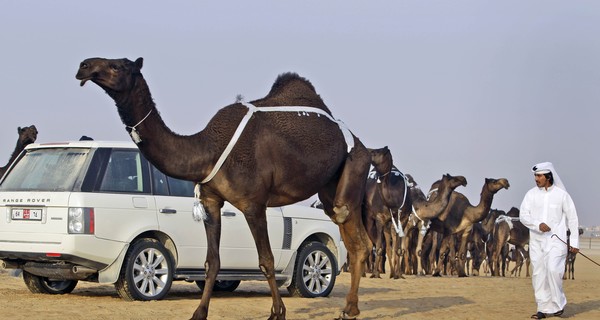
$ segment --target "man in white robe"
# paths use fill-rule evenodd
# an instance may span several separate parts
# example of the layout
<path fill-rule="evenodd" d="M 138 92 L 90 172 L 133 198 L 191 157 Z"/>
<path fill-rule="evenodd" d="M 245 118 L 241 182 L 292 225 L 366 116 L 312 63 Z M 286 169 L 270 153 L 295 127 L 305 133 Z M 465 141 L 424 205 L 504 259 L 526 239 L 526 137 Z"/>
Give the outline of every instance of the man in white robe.
<path fill-rule="evenodd" d="M 562 315 L 567 301 L 563 291 L 562 280 L 565 268 L 565 262 L 568 250 L 577 254 L 579 245 L 578 220 L 575 205 L 551 163 L 546 162 L 535 165 L 533 169 L 536 186 L 527 192 L 520 207 L 520 220 L 530 231 L 530 241 L 529 245 L 531 265 L 533 269 L 532 280 L 538 312 L 530 317 L 535 319 L 544 318 L 549 315 L 556 316 Z M 571 243 L 569 247 L 561 241 L 567 239 L 567 230 L 571 230 L 569 239 Z"/>

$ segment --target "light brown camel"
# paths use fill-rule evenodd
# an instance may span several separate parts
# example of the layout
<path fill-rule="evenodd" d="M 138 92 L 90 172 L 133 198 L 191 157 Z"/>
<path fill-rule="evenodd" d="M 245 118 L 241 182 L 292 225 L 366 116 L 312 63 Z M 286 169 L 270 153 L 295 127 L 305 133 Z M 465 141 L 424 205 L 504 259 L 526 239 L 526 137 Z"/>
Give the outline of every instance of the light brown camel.
<path fill-rule="evenodd" d="M 8 169 L 11 164 L 18 156 L 25 147 L 30 144 L 36 142 L 38 132 L 37 128 L 33 125 L 30 126 L 21 128 L 22 127 L 18 127 L 18 137 L 17 142 L 15 148 L 12 153 L 7 164 L 0 168 L 0 179 Z"/>
<path fill-rule="evenodd" d="M 402 227 L 406 222 L 411 209 L 411 201 L 405 176 L 394 167 L 391 152 L 387 147 L 376 149 L 371 149 L 371 163 L 374 168 L 374 175 L 367 181 L 365 191 L 365 203 L 363 209 L 363 214 L 368 234 L 374 246 L 376 254 L 372 269 L 372 278 L 380 278 L 381 266 L 385 250 L 390 267 L 390 278 L 397 279 L 402 278 L 400 267 L 399 253 L 400 241 L 398 232 L 402 232 Z"/>
<path fill-rule="evenodd" d="M 505 276 L 505 270 L 501 267 L 501 263 L 504 263 L 506 257 L 502 256 L 502 251 L 508 243 L 516 247 L 515 253 L 520 253 L 524 250 L 525 246 L 529 244 L 529 229 L 522 224 L 519 220 L 519 209 L 512 207 L 505 215 L 501 215 L 496 219 L 492 239 L 492 246 L 491 251 L 492 255 L 491 266 L 491 271 L 493 276 L 500 276 L 502 270 L 502 276 Z M 527 264 L 527 269 L 526 276 L 529 277 L 529 267 Z"/>
<path fill-rule="evenodd" d="M 444 236 L 440 250 L 438 261 L 443 261 L 446 253 L 450 252 L 449 258 L 454 259 L 456 270 L 459 277 L 463 277 L 467 276 L 465 270 L 468 237 L 474 224 L 480 222 L 486 217 L 490 210 L 494 195 L 500 190 L 509 188 L 509 182 L 506 178 L 494 179 L 486 178 L 481 193 L 478 205 L 473 206 L 465 196 L 459 192 L 453 191 L 451 197 L 450 202 L 442 214 L 432 220 L 431 228 L 439 232 L 443 232 Z M 457 255 L 454 254 L 454 246 L 449 244 L 452 242 L 451 235 L 458 235 L 460 244 Z M 440 276 L 440 269 L 441 263 L 437 264 L 434 276 Z"/>
<path fill-rule="evenodd" d="M 208 244 L 208 250 L 205 265 L 206 277 L 205 288 L 199 305 L 193 315 L 193 319 L 206 319 L 213 286 L 220 268 L 219 246 L 221 231 L 221 208 L 226 200 L 244 213 L 258 250 L 259 266 L 268 281 L 273 302 L 269 319 L 286 319 L 286 310 L 274 278 L 274 263 L 267 232 L 266 208 L 286 205 L 300 201 L 317 194 L 331 220 L 339 225 L 344 243 L 350 253 L 351 285 L 340 318 L 355 318 L 360 312 L 358 306 L 358 291 L 363 265 L 367 256 L 368 237 L 361 219 L 361 207 L 370 158 L 367 148 L 340 123 L 332 118 L 331 113 L 310 82 L 294 73 L 287 73 L 279 76 L 266 97 L 249 103 L 240 101 L 219 110 L 202 131 L 189 136 L 178 135 L 166 126 L 151 96 L 149 88 L 141 72 L 143 60 L 91 58 L 81 62 L 76 76 L 82 86 L 89 80 L 101 87 L 116 102 L 117 110 L 126 128 L 146 158 L 161 171 L 173 177 L 197 182 L 200 204 L 195 210 L 204 222 Z M 229 144 L 236 133 L 240 133 L 237 143 Z M 228 150 L 229 156 L 221 158 Z M 237 129 L 245 123 L 245 128 Z"/>
<path fill-rule="evenodd" d="M 449 202 L 451 194 L 458 186 L 467 186 L 467 181 L 465 177 L 461 176 L 452 176 L 448 174 L 443 175 L 438 184 L 439 188 L 436 197 L 426 197 L 412 176 L 407 174 L 407 178 L 409 183 L 409 188 L 412 201 L 412 211 L 404 228 L 405 237 L 403 238 L 402 247 L 406 249 L 403 256 L 405 265 L 409 265 L 409 255 L 414 251 L 414 258 L 417 263 L 416 269 L 410 274 L 423 275 L 422 260 L 422 248 L 423 238 L 429 225 L 430 220 L 439 216 L 445 209 Z M 417 239 L 415 248 L 409 248 L 409 237 L 416 229 L 418 239 Z"/>

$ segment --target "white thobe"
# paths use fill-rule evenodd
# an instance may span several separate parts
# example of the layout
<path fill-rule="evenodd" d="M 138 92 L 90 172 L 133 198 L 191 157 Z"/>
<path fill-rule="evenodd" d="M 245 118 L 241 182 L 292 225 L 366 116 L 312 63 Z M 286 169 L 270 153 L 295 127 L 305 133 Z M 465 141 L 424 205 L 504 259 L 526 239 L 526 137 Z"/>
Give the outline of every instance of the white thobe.
<path fill-rule="evenodd" d="M 562 278 L 564 274 L 566 257 L 568 252 L 567 245 L 557 238 L 558 237 L 566 242 L 567 230 L 570 229 L 570 246 L 579 248 L 578 218 L 574 204 L 569 194 L 564 190 L 554 185 L 547 189 L 535 187 L 527 192 L 520 208 L 520 220 L 530 231 L 530 241 L 529 245 L 530 259 L 533 269 L 532 280 L 538 311 L 546 313 L 553 313 L 564 309 L 567 302 L 562 285 Z M 545 223 L 552 229 L 548 232 L 541 232 L 539 228 L 540 223 Z"/>

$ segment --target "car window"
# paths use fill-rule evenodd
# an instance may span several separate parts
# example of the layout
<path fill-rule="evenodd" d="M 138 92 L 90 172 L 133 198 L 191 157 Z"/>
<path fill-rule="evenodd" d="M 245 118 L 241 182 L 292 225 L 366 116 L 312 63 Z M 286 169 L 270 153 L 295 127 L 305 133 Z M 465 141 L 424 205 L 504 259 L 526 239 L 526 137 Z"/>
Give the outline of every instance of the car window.
<path fill-rule="evenodd" d="M 167 176 L 156 168 L 152 166 L 152 169 L 154 194 L 159 195 L 166 195 L 186 197 L 194 197 L 194 184 L 190 181 L 182 180 Z"/>
<path fill-rule="evenodd" d="M 43 149 L 34 149 L 28 150 L 9 173 L 0 186 L 0 190 L 5 191 L 25 191 L 29 190 L 44 191 L 71 191 L 82 169 L 85 165 L 90 149 L 64 148 L 45 148 Z"/>
<path fill-rule="evenodd" d="M 111 154 L 100 186 L 100 191 L 129 192 L 143 192 L 144 188 L 142 161 L 140 153 L 134 150 L 124 150 L 114 149 Z"/>
<path fill-rule="evenodd" d="M 170 177 L 167 177 L 170 191 L 170 195 L 174 196 L 189 197 L 194 197 L 194 184 L 190 181 L 182 180 Z"/>
<path fill-rule="evenodd" d="M 157 195 L 168 195 L 169 191 L 167 179 L 165 175 L 153 166 L 152 165 L 153 187 L 153 193 Z"/>

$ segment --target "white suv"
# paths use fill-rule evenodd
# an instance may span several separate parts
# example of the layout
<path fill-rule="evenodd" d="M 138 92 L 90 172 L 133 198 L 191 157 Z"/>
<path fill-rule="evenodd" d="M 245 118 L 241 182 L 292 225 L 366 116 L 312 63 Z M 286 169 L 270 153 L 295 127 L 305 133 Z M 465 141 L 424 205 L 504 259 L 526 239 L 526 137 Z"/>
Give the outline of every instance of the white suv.
<path fill-rule="evenodd" d="M 71 292 L 79 281 L 113 283 L 121 297 L 128 300 L 154 300 L 164 298 L 174 280 L 195 281 L 202 290 L 204 284 L 207 243 L 203 222 L 193 221 L 193 183 L 165 176 L 148 162 L 133 143 L 89 141 L 75 141 L 63 143 L 29 145 L 14 163 L 0 182 L 0 259 L 4 268 L 22 269 L 25 284 L 33 293 L 62 294 Z M 345 261 L 346 253 L 338 228 L 321 210 L 300 205 L 267 209 L 269 233 L 278 283 L 288 288 L 292 294 L 307 297 L 327 296 L 333 288 L 336 277 Z M 222 209 L 221 268 L 215 290 L 234 291 L 242 280 L 265 280 L 259 269 L 256 247 L 243 214 L 227 202 Z"/>

